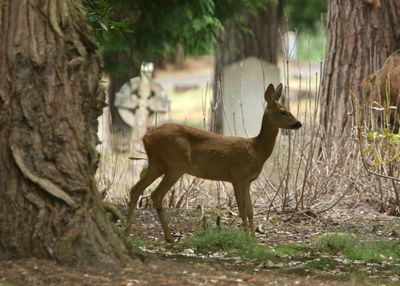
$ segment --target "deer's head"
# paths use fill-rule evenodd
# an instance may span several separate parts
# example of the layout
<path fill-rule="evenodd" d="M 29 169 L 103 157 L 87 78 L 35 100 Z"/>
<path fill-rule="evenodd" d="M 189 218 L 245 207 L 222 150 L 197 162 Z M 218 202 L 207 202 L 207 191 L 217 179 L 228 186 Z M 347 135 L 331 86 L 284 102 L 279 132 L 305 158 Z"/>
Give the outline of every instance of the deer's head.
<path fill-rule="evenodd" d="M 264 118 L 269 120 L 269 122 L 279 128 L 288 129 L 299 129 L 302 125 L 292 114 L 286 107 L 278 102 L 278 101 L 281 96 L 282 88 L 282 84 L 279 84 L 274 90 L 274 87 L 271 83 L 267 88 L 264 95 L 265 99 L 267 102 L 267 107 L 264 114 Z"/>

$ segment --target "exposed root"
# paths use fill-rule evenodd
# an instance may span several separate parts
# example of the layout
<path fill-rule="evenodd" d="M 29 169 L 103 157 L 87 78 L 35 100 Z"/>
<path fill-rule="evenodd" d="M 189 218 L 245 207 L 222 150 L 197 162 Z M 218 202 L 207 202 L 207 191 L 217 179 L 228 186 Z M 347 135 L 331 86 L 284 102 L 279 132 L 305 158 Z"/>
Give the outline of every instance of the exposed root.
<path fill-rule="evenodd" d="M 32 181 L 34 183 L 38 185 L 44 190 L 55 197 L 59 198 L 71 207 L 75 208 L 78 206 L 73 199 L 66 193 L 52 182 L 44 178 L 39 177 L 31 172 L 24 162 L 22 155 L 20 151 L 17 147 L 10 145 L 11 150 L 16 163 L 19 168 L 25 177 Z"/>
<path fill-rule="evenodd" d="M 125 220 L 125 218 L 117 208 L 112 204 L 108 202 L 103 202 L 103 205 L 106 211 L 112 214 L 115 218 L 120 220 L 122 222 L 126 221 Z"/>

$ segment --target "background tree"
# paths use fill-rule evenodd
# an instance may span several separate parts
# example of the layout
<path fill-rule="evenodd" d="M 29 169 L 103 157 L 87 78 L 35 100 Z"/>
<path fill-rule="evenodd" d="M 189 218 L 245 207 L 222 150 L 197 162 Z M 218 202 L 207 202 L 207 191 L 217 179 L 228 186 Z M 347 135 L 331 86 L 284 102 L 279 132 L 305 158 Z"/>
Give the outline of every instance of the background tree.
<path fill-rule="evenodd" d="M 92 29 L 88 26 L 84 10 L 80 1 L 46 0 L 4 0 L 0 6 L 0 193 L 0 255 L 15 258 L 31 256 L 54 259 L 63 263 L 93 263 L 116 264 L 124 257 L 125 249 L 104 211 L 102 200 L 97 190 L 94 178 L 98 162 L 98 154 L 95 149 L 97 142 L 97 119 L 104 105 L 104 94 L 99 84 L 102 67 Z"/>
<path fill-rule="evenodd" d="M 262 5 L 263 0 L 245 0 L 223 1 L 208 0 L 194 1 L 156 0 L 152 1 L 140 0 L 136 1 L 120 0 L 115 1 L 105 0 L 83 0 L 90 11 L 89 16 L 96 28 L 105 64 L 105 68 L 110 80 L 109 96 L 112 103 L 114 99 L 114 95 L 126 81 L 139 74 L 140 65 L 142 61 L 151 61 L 159 65 L 166 59 L 176 52 L 177 48 L 182 49 L 189 55 L 199 55 L 212 52 L 216 41 L 216 35 L 222 28 L 228 18 L 238 23 L 243 21 L 242 14 L 247 11 L 256 9 Z M 116 109 L 111 106 L 114 132 L 124 130 L 127 126 L 122 122 Z"/>
<path fill-rule="evenodd" d="M 317 26 L 321 19 L 321 14 L 326 14 L 327 0 L 310 0 L 306 1 L 290 0 L 285 0 L 285 12 L 287 16 L 289 29 L 293 31 L 296 30 L 305 31 L 303 30 L 315 32 L 317 28 Z"/>
<path fill-rule="evenodd" d="M 247 57 L 254 56 L 270 63 L 276 64 L 278 59 L 278 52 L 281 44 L 280 29 L 283 17 L 283 1 L 271 2 L 273 1 L 264 1 L 264 6 L 255 13 L 250 13 L 244 14 L 244 20 L 242 25 L 240 26 L 230 20 L 226 22 L 224 31 L 221 33 L 215 55 L 214 78 L 214 86 L 213 90 L 214 102 L 218 102 L 212 115 L 211 125 L 213 130 L 220 133 L 222 130 L 223 107 L 220 85 L 222 81 L 222 72 L 224 67 Z"/>
<path fill-rule="evenodd" d="M 344 0 L 330 0 L 328 4 L 327 23 L 327 42 L 326 59 L 323 72 L 322 93 L 323 101 L 321 111 L 322 121 L 326 132 L 337 135 L 343 132 L 348 121 L 349 102 L 352 94 L 362 95 L 362 82 L 368 75 L 377 70 L 391 53 L 400 48 L 400 1 L 394 0 L 381 1 L 377 0 L 354 0 L 350 1 Z"/>

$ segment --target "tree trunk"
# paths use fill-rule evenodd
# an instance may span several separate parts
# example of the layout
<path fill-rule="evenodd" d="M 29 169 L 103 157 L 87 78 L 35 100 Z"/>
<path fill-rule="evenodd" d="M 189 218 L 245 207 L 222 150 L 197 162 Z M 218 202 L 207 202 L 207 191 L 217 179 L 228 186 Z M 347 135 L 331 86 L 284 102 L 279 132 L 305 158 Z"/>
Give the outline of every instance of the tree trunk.
<path fill-rule="evenodd" d="M 322 88 L 322 96 L 323 100 L 321 110 L 322 122 L 326 133 L 334 135 L 340 135 L 347 129 L 349 106 L 352 92 L 357 96 L 363 96 L 362 82 L 369 75 L 381 67 L 387 57 L 400 47 L 400 1 L 396 0 L 381 1 L 377 0 L 330 0 L 328 5 L 327 22 L 327 58 L 324 66 Z"/>
<path fill-rule="evenodd" d="M 108 75 L 110 83 L 108 90 L 109 94 L 111 115 L 112 121 L 111 129 L 113 134 L 121 134 L 126 135 L 132 133 L 132 127 L 125 123 L 120 116 L 116 107 L 114 107 L 115 94 L 119 91 L 122 86 L 132 78 L 140 75 L 140 63 L 132 60 L 132 56 L 127 53 L 123 52 L 116 52 L 107 56 L 112 58 L 114 62 L 127 63 L 127 62 L 131 63 L 130 70 L 123 75 L 119 75 L 112 72 Z M 130 136 L 127 137 L 130 138 Z"/>
<path fill-rule="evenodd" d="M 101 72 L 101 62 L 91 28 L 87 25 L 84 10 L 79 0 L 68 1 L 58 0 L 6 0 L 1 2 L 0 11 L 0 208 L 0 257 L 17 258 L 33 256 L 54 259 L 62 263 L 87 264 L 117 264 L 123 260 L 126 250 L 105 213 L 94 179 L 99 157 L 96 151 L 98 118 L 104 105 L 104 93 L 99 85 Z"/>
<path fill-rule="evenodd" d="M 211 121 L 211 129 L 216 132 L 221 133 L 223 116 L 221 88 L 222 78 L 222 74 L 224 67 L 251 56 L 254 56 L 271 63 L 276 64 L 277 60 L 280 43 L 281 43 L 279 31 L 281 24 L 283 13 L 283 1 L 281 0 L 276 4 L 267 4 L 254 15 L 247 16 L 246 23 L 248 30 L 238 31 L 238 27 L 226 22 L 224 32 L 222 34 L 216 49 L 214 72 L 213 96 L 215 105 L 213 109 Z"/>

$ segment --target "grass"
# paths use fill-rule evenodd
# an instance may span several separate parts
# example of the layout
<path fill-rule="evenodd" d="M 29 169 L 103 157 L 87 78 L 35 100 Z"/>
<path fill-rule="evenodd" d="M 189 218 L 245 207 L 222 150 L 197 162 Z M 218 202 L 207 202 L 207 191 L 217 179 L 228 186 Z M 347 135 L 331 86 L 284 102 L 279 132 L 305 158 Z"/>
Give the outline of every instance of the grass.
<path fill-rule="evenodd" d="M 315 243 L 315 247 L 318 251 L 333 255 L 347 253 L 353 249 L 359 241 L 359 238 L 352 234 L 346 233 L 328 233 L 318 237 Z"/>
<path fill-rule="evenodd" d="M 148 243 L 141 239 L 135 236 L 134 236 L 128 235 L 130 236 L 126 236 L 126 240 L 129 242 L 131 247 L 136 250 L 141 248 L 142 247 L 147 247 L 149 246 Z"/>
<path fill-rule="evenodd" d="M 348 258 L 354 260 L 360 260 L 368 262 L 381 262 L 388 259 L 393 260 L 400 261 L 400 241 L 381 240 L 377 241 L 370 241 L 362 243 L 359 247 L 356 247 L 350 251 L 347 255 Z"/>
<path fill-rule="evenodd" d="M 352 260 L 359 260 L 367 262 L 376 262 L 374 263 L 382 262 L 386 260 L 391 260 L 400 261 L 400 241 L 396 240 L 386 240 L 382 239 L 380 240 L 366 241 L 355 235 L 346 233 L 330 233 L 319 237 L 316 242 L 315 245 L 316 250 L 332 255 L 342 255 L 346 258 Z"/>
<path fill-rule="evenodd" d="M 210 229 L 200 232 L 189 238 L 188 245 L 195 248 L 200 253 L 213 253 L 222 251 L 229 256 L 238 256 L 244 259 L 259 260 L 259 261 L 270 260 L 275 260 L 302 259 L 309 256 L 310 252 L 309 246 L 301 245 L 291 245 L 281 246 L 274 248 L 262 245 L 254 238 L 242 231 L 235 228 L 228 228 L 224 229 Z"/>
<path fill-rule="evenodd" d="M 200 232 L 189 238 L 186 244 L 194 248 L 200 253 L 209 253 L 222 252 L 228 256 L 238 256 L 244 259 L 261 260 L 298 260 L 302 261 L 320 257 L 307 262 L 307 266 L 313 269 L 319 269 L 332 265 L 332 261 L 333 256 L 340 256 L 350 260 L 360 260 L 366 262 L 381 262 L 387 260 L 400 261 L 400 241 L 384 240 L 365 241 L 358 236 L 347 233 L 329 233 L 321 236 L 316 239 L 315 243 L 310 246 L 304 245 L 285 245 L 274 248 L 261 245 L 253 238 L 246 233 L 240 230 L 232 228 L 224 229 L 210 229 Z"/>
<path fill-rule="evenodd" d="M 308 269 L 317 270 L 325 269 L 333 266 L 332 259 L 324 257 L 323 258 L 319 258 L 309 261 L 308 261 L 306 265 Z"/>
<path fill-rule="evenodd" d="M 274 258 L 275 254 L 274 251 L 270 248 L 258 244 L 257 240 L 253 238 L 246 233 L 240 230 L 231 228 L 217 230 L 213 229 L 205 230 L 191 237 L 187 243 L 196 249 L 199 253 L 209 253 L 222 251 L 230 256 L 238 256 L 242 258 L 261 260 Z"/>

